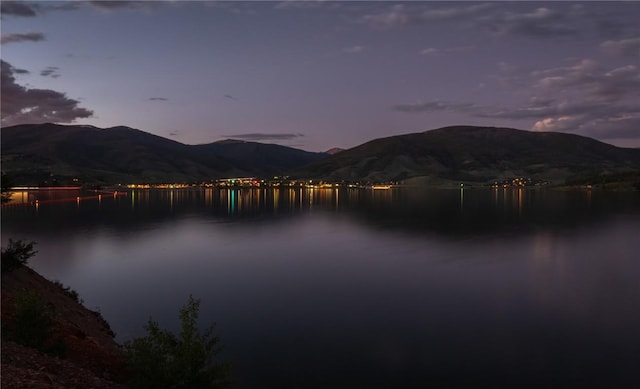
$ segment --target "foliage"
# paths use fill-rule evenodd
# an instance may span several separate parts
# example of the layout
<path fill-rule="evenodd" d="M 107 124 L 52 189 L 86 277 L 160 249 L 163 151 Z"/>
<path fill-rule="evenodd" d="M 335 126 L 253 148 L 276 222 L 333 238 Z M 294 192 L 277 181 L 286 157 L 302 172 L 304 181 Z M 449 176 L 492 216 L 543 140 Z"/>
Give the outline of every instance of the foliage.
<path fill-rule="evenodd" d="M 35 242 L 26 243 L 21 240 L 14 241 L 10 238 L 6 247 L 1 250 L 1 271 L 4 273 L 25 265 L 26 265 L 29 259 L 37 253 L 34 249 Z"/>
<path fill-rule="evenodd" d="M 219 337 L 214 335 L 215 323 L 206 329 L 202 334 L 198 331 L 197 323 L 200 301 L 190 296 L 187 304 L 180 310 L 181 332 L 177 335 L 166 330 L 161 329 L 156 321 L 150 319 L 144 328 L 147 332 L 147 336 L 135 339 L 125 344 L 125 356 L 132 375 L 129 385 L 133 388 L 221 388 L 230 386 L 229 366 L 225 363 L 221 363 L 214 358 L 220 352 Z"/>
<path fill-rule="evenodd" d="M 15 316 L 12 327 L 8 331 L 8 338 L 28 347 L 34 348 L 44 352 L 56 355 L 64 355 L 65 351 L 65 346 L 61 339 L 57 338 L 53 329 L 53 316 L 46 304 L 39 299 L 35 292 L 30 291 L 28 292 L 20 292 L 16 294 Z"/>
<path fill-rule="evenodd" d="M 79 297 L 79 293 L 68 286 L 64 286 L 59 280 L 56 280 L 52 283 L 56 286 L 59 287 L 63 294 L 64 294 L 71 298 L 76 302 L 80 304 L 84 303 L 83 299 Z"/>

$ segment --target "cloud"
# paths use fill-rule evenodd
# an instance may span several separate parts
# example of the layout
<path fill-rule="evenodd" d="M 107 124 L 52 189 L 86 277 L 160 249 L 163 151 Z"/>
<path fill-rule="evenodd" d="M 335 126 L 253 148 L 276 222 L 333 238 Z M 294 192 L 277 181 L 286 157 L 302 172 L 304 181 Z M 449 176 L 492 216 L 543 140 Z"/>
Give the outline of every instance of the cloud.
<path fill-rule="evenodd" d="M 483 119 L 526 120 L 533 124 L 530 129 L 534 131 L 552 131 L 577 133 L 603 140 L 614 139 L 633 139 L 640 140 L 640 67 L 634 64 L 608 69 L 595 61 L 586 59 L 569 66 L 551 68 L 528 72 L 506 66 L 501 67 L 513 80 L 512 84 L 519 85 L 523 93 L 529 94 L 529 99 L 523 104 L 508 107 L 484 106 L 467 102 L 454 102 L 437 100 L 407 104 L 395 104 L 392 109 L 399 112 L 410 113 L 457 112 Z"/>
<path fill-rule="evenodd" d="M 238 99 L 232 95 L 228 94 L 225 94 L 224 97 L 231 100 L 238 101 Z"/>
<path fill-rule="evenodd" d="M 474 46 L 462 46 L 458 47 L 454 47 L 442 49 L 432 48 L 434 47 L 427 48 L 420 51 L 421 56 L 422 55 L 435 56 L 439 56 L 445 53 L 449 53 L 462 52 L 468 51 L 474 49 Z"/>
<path fill-rule="evenodd" d="M 547 2 L 540 6 L 530 2 L 496 2 L 492 3 L 442 2 L 410 2 L 402 3 L 382 2 L 374 3 L 363 10 L 361 6 L 360 16 L 355 18 L 353 22 L 367 25 L 373 28 L 386 29 L 407 26 L 426 25 L 469 30 L 476 32 L 483 32 L 499 37 L 521 37 L 537 39 L 572 38 L 591 38 L 595 36 L 605 36 L 610 40 L 613 36 L 625 38 L 637 36 L 638 30 L 633 2 L 622 3 L 615 8 L 600 3 L 570 4 L 566 2 Z"/>
<path fill-rule="evenodd" d="M 352 54 L 357 54 L 362 53 L 365 49 L 365 47 L 360 45 L 356 45 L 356 46 L 345 48 L 343 48 L 343 52 L 349 53 Z"/>
<path fill-rule="evenodd" d="M 163 5 L 166 2 L 154 1 L 142 1 L 106 0 L 104 1 L 67 1 L 63 2 L 55 1 L 31 2 L 25 1 L 3 1 L 0 3 L 2 16 L 6 15 L 22 17 L 35 17 L 50 11 L 71 11 L 76 10 L 82 7 L 89 6 L 102 11 L 113 11 L 123 9 L 135 9 L 148 10 L 155 9 Z M 179 4 L 179 2 L 172 2 L 172 4 Z"/>
<path fill-rule="evenodd" d="M 37 15 L 37 7 L 29 3 L 21 1 L 2 1 L 0 4 L 0 11 L 3 15 L 7 15 L 25 17 L 33 17 Z"/>
<path fill-rule="evenodd" d="M 436 56 L 440 55 L 440 50 L 430 47 L 432 48 L 427 48 L 420 51 L 420 54 L 425 55 L 432 56 Z"/>
<path fill-rule="evenodd" d="M 269 140 L 289 140 L 304 137 L 304 135 L 300 133 L 247 133 L 243 134 L 223 135 L 225 137 L 242 140 L 252 141 Z"/>
<path fill-rule="evenodd" d="M 577 34 L 579 30 L 576 27 L 573 18 L 576 13 L 571 11 L 563 12 L 544 7 L 540 7 L 528 12 L 518 12 L 508 11 L 498 12 L 484 17 L 479 20 L 479 25 L 498 35 L 516 35 L 539 38 L 561 37 Z"/>
<path fill-rule="evenodd" d="M 1 12 L 4 17 L 6 15 L 24 17 L 35 17 L 49 11 L 64 11 L 75 10 L 84 4 L 84 2 L 78 1 L 57 2 L 59 1 L 44 2 L 10 1 L 1 1 L 0 6 Z"/>
<path fill-rule="evenodd" d="M 615 115 L 601 116 L 595 113 L 587 113 L 580 115 L 557 116 L 544 118 L 535 122 L 530 130 L 541 132 L 547 131 L 560 132 L 572 132 L 602 140 L 617 139 L 640 139 L 640 113 L 636 112 L 635 113 L 619 114 Z"/>
<path fill-rule="evenodd" d="M 35 32 L 30 32 L 28 33 L 2 34 L 1 38 L 1 42 L 2 44 L 22 42 L 29 42 L 27 41 L 36 42 L 44 40 L 46 39 L 43 33 Z"/>
<path fill-rule="evenodd" d="M 391 107 L 395 111 L 409 113 L 418 113 L 442 111 L 448 111 L 467 112 L 471 111 L 475 108 L 474 104 L 461 102 L 450 102 L 438 100 L 435 101 L 421 102 L 406 104 L 398 104 Z"/>
<path fill-rule="evenodd" d="M 406 25 L 414 22 L 414 20 L 404 4 L 395 4 L 385 11 L 367 14 L 361 17 L 360 21 L 375 27 L 384 28 L 388 27 Z"/>
<path fill-rule="evenodd" d="M 467 5 L 458 7 L 438 8 L 434 8 L 425 10 L 420 17 L 421 20 L 426 22 L 433 21 L 441 21 L 454 19 L 462 17 L 474 16 L 487 10 L 493 7 L 493 5 L 489 3 L 478 3 L 480 4 Z"/>
<path fill-rule="evenodd" d="M 15 70 L 9 63 L 1 60 L 1 81 L 2 97 L 1 112 L 1 125 L 4 127 L 18 124 L 51 122 L 60 123 L 69 123 L 81 118 L 87 118 L 93 116 L 93 111 L 78 106 L 79 102 L 69 98 L 63 93 L 48 89 L 28 89 L 16 83 L 14 76 Z"/>
<path fill-rule="evenodd" d="M 11 67 L 13 74 L 30 74 L 30 72 L 28 70 L 16 68 L 15 67 Z M 4 70 L 3 71 L 4 73 Z"/>
<path fill-rule="evenodd" d="M 114 0 L 97 0 L 95 1 L 89 1 L 88 4 L 100 10 L 105 11 L 109 11 L 129 9 L 142 9 L 146 10 L 155 9 L 162 5 L 163 2 L 153 1 L 136 1 Z"/>
<path fill-rule="evenodd" d="M 427 3 L 410 3 L 408 4 L 395 4 L 382 10 L 371 12 L 359 18 L 358 22 L 367 24 L 373 27 L 380 28 L 386 28 L 416 24 L 423 24 L 431 22 L 444 21 L 466 17 L 474 16 L 492 7 L 492 4 L 484 3 L 458 6 L 454 7 L 434 7 Z"/>
<path fill-rule="evenodd" d="M 167 101 L 170 99 L 163 97 L 150 97 L 149 96 L 148 101 Z"/>
<path fill-rule="evenodd" d="M 612 55 L 632 57 L 640 57 L 640 36 L 635 38 L 624 39 L 616 41 L 612 40 L 603 42 L 600 46 L 601 50 L 607 53 Z"/>
<path fill-rule="evenodd" d="M 121 0 L 115 1 L 104 0 L 102 1 L 89 1 L 90 4 L 97 8 L 106 9 L 110 9 L 127 8 L 132 6 L 132 5 L 137 2 L 131 1 L 123 1 L 125 0 L 119 1 Z"/>
<path fill-rule="evenodd" d="M 274 8 L 277 9 L 315 9 L 323 7 L 337 8 L 341 7 L 339 2 L 319 0 L 308 0 L 304 1 L 296 0 L 285 0 L 277 2 Z"/>
<path fill-rule="evenodd" d="M 628 65 L 607 71 L 596 61 L 585 59 L 570 67 L 562 67 L 539 71 L 530 73 L 533 79 L 532 87 L 546 93 L 573 93 L 578 97 L 610 103 L 617 102 L 632 95 L 640 98 L 640 69 L 635 65 Z"/>
<path fill-rule="evenodd" d="M 40 75 L 46 77 L 57 78 L 61 76 L 58 72 L 59 68 L 54 66 L 49 66 L 42 71 L 41 70 Z"/>

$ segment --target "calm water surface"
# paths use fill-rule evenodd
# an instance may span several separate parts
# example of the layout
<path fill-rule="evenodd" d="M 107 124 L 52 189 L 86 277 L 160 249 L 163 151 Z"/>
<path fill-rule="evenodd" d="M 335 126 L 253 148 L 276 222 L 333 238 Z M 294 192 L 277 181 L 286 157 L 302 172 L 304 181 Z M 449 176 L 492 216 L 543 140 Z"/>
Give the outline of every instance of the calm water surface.
<path fill-rule="evenodd" d="M 563 192 L 544 190 L 311 190 L 141 190 L 114 197 L 13 206 L 2 209 L 2 238 L 37 240 L 39 253 L 31 265 L 47 278 L 58 280 L 78 291 L 88 307 L 101 310 L 122 342 L 144 334 L 142 326 L 150 316 L 169 329 L 178 327 L 177 312 L 191 294 L 201 299 L 201 324 L 215 321 L 224 346 L 223 357 L 233 362 L 235 379 L 239 388 L 358 387 L 632 387 L 639 383 L 640 341 L 640 201 L 639 193 Z"/>

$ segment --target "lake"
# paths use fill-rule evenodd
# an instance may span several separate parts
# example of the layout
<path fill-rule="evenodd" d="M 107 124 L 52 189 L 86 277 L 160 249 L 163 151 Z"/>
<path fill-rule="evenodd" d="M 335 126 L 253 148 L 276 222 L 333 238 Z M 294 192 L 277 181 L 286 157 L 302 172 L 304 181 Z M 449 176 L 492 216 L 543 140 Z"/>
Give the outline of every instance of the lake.
<path fill-rule="evenodd" d="M 39 198 L 40 202 L 2 208 L 2 238 L 36 240 L 39 254 L 31 260 L 32 267 L 49 279 L 58 280 L 78 291 L 88 308 L 100 310 L 122 342 L 144 334 L 143 326 L 151 316 L 167 328 L 178 329 L 178 312 L 190 294 L 202 300 L 200 320 L 203 327 L 215 321 L 224 347 L 223 358 L 232 362 L 238 388 L 469 387 L 617 387 L 637 384 L 640 344 L 640 193 L 501 189 L 428 190 L 422 189 L 198 189 L 134 190 L 114 196 L 108 194 L 74 200 L 76 193 L 17 193 L 14 198 L 27 203 Z"/>

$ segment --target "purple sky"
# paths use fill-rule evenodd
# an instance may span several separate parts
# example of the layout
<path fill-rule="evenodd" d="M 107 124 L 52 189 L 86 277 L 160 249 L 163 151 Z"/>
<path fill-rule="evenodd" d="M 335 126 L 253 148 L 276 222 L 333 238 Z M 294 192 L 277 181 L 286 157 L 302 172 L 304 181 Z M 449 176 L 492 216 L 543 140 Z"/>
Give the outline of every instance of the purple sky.
<path fill-rule="evenodd" d="M 640 2 L 467 2 L 232 2 L 76 2 L 2 2 L 2 126 L 40 122 L 88 124 L 103 127 L 126 125 L 192 145 L 231 138 L 281 144 L 319 152 L 334 147 L 350 148 L 375 138 L 420 131 L 456 124 L 504 126 L 537 131 L 564 131 L 588 136 L 621 146 L 640 147 Z"/>

